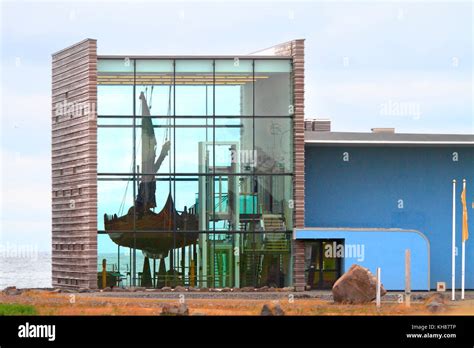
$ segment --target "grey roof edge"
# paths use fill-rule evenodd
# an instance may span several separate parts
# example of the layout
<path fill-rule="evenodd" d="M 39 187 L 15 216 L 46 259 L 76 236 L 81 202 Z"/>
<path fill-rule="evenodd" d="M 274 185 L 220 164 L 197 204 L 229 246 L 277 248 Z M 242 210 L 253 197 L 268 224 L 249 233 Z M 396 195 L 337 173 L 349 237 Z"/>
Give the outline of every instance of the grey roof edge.
<path fill-rule="evenodd" d="M 305 144 L 309 145 L 313 144 L 318 145 L 344 145 L 349 144 L 372 145 L 461 145 L 474 146 L 474 134 L 434 134 L 412 133 L 368 133 L 346 132 L 327 132 L 305 131 Z"/>

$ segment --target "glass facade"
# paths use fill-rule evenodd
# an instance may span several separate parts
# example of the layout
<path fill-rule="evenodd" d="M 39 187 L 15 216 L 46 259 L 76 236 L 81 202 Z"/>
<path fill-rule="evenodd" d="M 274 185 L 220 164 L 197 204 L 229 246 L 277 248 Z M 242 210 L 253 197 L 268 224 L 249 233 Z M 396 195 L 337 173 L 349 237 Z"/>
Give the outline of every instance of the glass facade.
<path fill-rule="evenodd" d="M 106 260 L 109 285 L 156 287 L 180 285 L 202 287 L 289 286 L 292 278 L 290 250 L 293 225 L 293 80 L 291 59 L 216 59 L 139 59 L 99 58 L 98 65 L 98 248 L 99 255 L 98 270 L 102 271 L 102 259 Z"/>

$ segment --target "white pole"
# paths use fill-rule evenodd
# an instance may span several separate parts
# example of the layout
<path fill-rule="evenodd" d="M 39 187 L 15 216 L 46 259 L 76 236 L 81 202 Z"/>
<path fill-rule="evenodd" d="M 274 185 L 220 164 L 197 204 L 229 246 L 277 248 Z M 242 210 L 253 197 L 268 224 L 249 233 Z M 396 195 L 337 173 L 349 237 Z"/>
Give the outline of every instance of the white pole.
<path fill-rule="evenodd" d="M 462 241 L 462 275 L 461 273 L 462 279 L 462 284 L 461 299 L 464 300 L 465 296 L 465 241 Z"/>
<path fill-rule="evenodd" d="M 462 243 L 462 268 L 461 275 L 462 279 L 461 292 L 461 299 L 464 300 L 465 286 L 465 240 L 463 240 Z M 466 188 L 466 179 L 463 179 L 463 192 Z"/>
<path fill-rule="evenodd" d="M 410 249 L 406 249 L 405 252 L 405 304 L 406 308 L 411 306 L 411 253 Z"/>
<path fill-rule="evenodd" d="M 456 205 L 455 207 L 456 202 L 455 200 L 456 194 L 455 189 L 456 191 L 456 181 L 454 178 L 453 183 L 453 193 L 452 214 L 452 299 L 454 302 L 455 298 L 455 251 L 456 247 L 455 230 L 455 226 L 456 220 L 455 222 Z"/>
<path fill-rule="evenodd" d="M 376 296 L 376 307 L 379 308 L 380 308 L 381 304 L 381 269 L 379 266 L 377 269 L 377 273 Z"/>

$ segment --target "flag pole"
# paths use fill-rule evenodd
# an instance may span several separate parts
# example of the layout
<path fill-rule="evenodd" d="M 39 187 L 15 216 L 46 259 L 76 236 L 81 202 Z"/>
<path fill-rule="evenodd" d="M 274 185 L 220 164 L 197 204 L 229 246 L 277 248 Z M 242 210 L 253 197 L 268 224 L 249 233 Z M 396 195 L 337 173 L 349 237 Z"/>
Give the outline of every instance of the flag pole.
<path fill-rule="evenodd" d="M 464 300 L 465 294 L 465 242 L 466 242 L 463 235 L 462 242 L 462 262 L 461 279 L 462 283 L 461 288 L 461 299 Z M 463 179 L 463 192 L 465 192 L 466 188 L 466 179 Z"/>
<path fill-rule="evenodd" d="M 455 251 L 456 247 L 455 230 L 455 222 L 456 224 L 455 218 L 456 208 L 455 204 L 456 204 L 455 200 L 456 194 L 455 192 L 456 188 L 456 181 L 454 178 L 453 183 L 453 193 L 452 214 L 452 299 L 454 302 L 455 298 Z"/>

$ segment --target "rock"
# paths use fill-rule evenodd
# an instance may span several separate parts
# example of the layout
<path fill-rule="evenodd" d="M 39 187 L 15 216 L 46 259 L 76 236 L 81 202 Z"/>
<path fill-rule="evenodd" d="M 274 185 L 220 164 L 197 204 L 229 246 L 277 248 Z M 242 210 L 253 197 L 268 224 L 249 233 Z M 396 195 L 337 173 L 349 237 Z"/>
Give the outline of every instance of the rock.
<path fill-rule="evenodd" d="M 288 292 L 292 292 L 294 291 L 294 287 L 285 287 L 281 289 L 283 290 L 281 291 Z"/>
<path fill-rule="evenodd" d="M 196 287 L 189 287 L 188 290 L 190 292 L 200 292 L 200 289 Z"/>
<path fill-rule="evenodd" d="M 434 294 L 426 298 L 425 304 L 427 305 L 432 302 L 435 301 L 441 303 L 446 304 L 447 300 L 447 296 L 441 293 L 434 293 Z"/>
<path fill-rule="evenodd" d="M 57 289 L 50 291 L 53 293 L 77 293 L 81 292 L 79 290 L 71 289 Z"/>
<path fill-rule="evenodd" d="M 200 292 L 209 292 L 209 289 L 206 287 L 202 287 L 204 288 L 200 288 Z"/>
<path fill-rule="evenodd" d="M 181 286 L 177 286 L 172 290 L 175 292 L 184 292 L 188 290 L 185 287 Z"/>
<path fill-rule="evenodd" d="M 107 287 L 103 289 L 102 288 L 101 292 L 111 292 L 112 290 L 112 288 L 111 287 Z"/>
<path fill-rule="evenodd" d="M 295 295 L 296 298 L 303 299 L 308 299 L 312 297 L 308 294 L 303 294 L 305 293 L 301 294 Z"/>
<path fill-rule="evenodd" d="M 240 289 L 242 290 L 240 291 L 245 292 L 254 292 L 256 289 L 252 287 L 244 287 Z"/>
<path fill-rule="evenodd" d="M 262 287 L 257 289 L 258 292 L 264 292 L 268 291 L 269 287 L 268 286 L 264 286 Z"/>
<path fill-rule="evenodd" d="M 427 308 L 430 312 L 435 313 L 444 312 L 446 309 L 446 298 L 443 294 L 439 293 L 437 293 L 425 300 L 425 304 Z"/>
<path fill-rule="evenodd" d="M 284 316 L 285 314 L 285 313 L 279 304 L 276 304 L 273 309 L 273 312 L 275 316 Z"/>
<path fill-rule="evenodd" d="M 427 305 L 428 310 L 433 313 L 437 313 L 445 311 L 446 309 L 444 304 L 437 301 L 432 301 L 431 303 Z"/>
<path fill-rule="evenodd" d="M 15 295 L 19 295 L 21 294 L 21 290 L 17 289 L 15 286 L 11 286 L 6 288 L 1 292 L 5 295 L 10 296 Z"/>
<path fill-rule="evenodd" d="M 266 304 L 264 304 L 261 310 L 261 311 L 260 315 L 263 316 L 271 316 L 273 315 L 273 311 L 271 310 L 270 306 L 269 306 Z"/>
<path fill-rule="evenodd" d="M 114 292 L 127 292 L 129 291 L 125 289 L 120 287 L 113 287 L 112 290 Z"/>
<path fill-rule="evenodd" d="M 172 288 L 170 287 L 164 286 L 166 287 L 162 287 L 161 290 L 161 291 L 166 292 L 172 291 Z"/>
<path fill-rule="evenodd" d="M 279 304 L 272 305 L 268 305 L 267 304 L 263 305 L 260 315 L 263 316 L 283 316 L 286 314 L 285 313 Z"/>
<path fill-rule="evenodd" d="M 130 290 L 134 292 L 144 291 L 147 289 L 144 287 L 131 287 Z"/>
<path fill-rule="evenodd" d="M 337 280 L 333 286 L 332 291 L 334 301 L 340 303 L 348 303 L 353 304 L 368 303 L 372 301 L 376 298 L 376 278 L 367 268 L 354 264 L 348 271 Z M 386 291 L 382 285 L 381 288 L 381 296 L 385 295 Z"/>
<path fill-rule="evenodd" d="M 222 292 L 231 292 L 232 291 L 231 288 L 227 287 L 226 287 L 222 289 Z"/>
<path fill-rule="evenodd" d="M 178 305 L 166 304 L 163 306 L 161 314 L 163 316 L 185 316 L 189 315 L 189 310 L 186 304 L 183 303 Z"/>
<path fill-rule="evenodd" d="M 427 297 L 423 294 L 415 294 L 413 295 L 412 293 L 411 300 L 414 301 L 420 301 L 425 299 Z"/>

